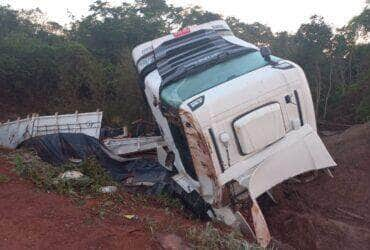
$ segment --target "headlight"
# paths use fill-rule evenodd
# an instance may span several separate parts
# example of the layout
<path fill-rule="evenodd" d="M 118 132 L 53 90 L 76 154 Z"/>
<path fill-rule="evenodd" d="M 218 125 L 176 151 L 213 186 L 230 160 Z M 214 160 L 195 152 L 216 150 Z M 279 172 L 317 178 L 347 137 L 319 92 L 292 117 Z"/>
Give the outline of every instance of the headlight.
<path fill-rule="evenodd" d="M 204 96 L 201 96 L 188 103 L 188 105 L 192 111 L 196 110 L 198 108 L 203 105 L 204 101 Z"/>

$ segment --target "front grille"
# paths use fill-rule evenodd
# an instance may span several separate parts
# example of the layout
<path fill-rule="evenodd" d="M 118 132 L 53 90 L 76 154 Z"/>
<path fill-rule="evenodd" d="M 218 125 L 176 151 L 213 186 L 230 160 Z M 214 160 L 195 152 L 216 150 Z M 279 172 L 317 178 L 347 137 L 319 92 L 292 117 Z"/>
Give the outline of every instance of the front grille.
<path fill-rule="evenodd" d="M 220 34 L 213 30 L 200 30 L 184 36 L 167 41 L 154 50 L 154 55 L 158 71 L 162 79 L 161 88 L 173 82 L 197 73 L 202 71 L 219 63 L 249 52 L 256 49 L 252 49 L 248 48 L 231 43 L 223 38 Z"/>
<path fill-rule="evenodd" d="M 147 63 L 144 63 L 145 67 L 139 70 L 141 77 L 144 79 L 146 75 L 155 69 L 157 69 L 162 79 L 161 85 L 161 89 L 170 83 L 200 72 L 217 64 L 247 53 L 256 50 L 231 43 L 222 37 L 217 31 L 206 29 L 193 32 L 188 34 L 165 42 L 156 48 L 155 51 L 139 61 L 138 66 L 141 60 L 147 60 Z"/>

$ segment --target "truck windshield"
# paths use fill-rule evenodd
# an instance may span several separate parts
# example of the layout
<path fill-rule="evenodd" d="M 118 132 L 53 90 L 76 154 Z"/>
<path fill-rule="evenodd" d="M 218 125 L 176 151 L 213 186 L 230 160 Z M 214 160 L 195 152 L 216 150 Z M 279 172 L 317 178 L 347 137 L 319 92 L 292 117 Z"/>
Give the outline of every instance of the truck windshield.
<path fill-rule="evenodd" d="M 204 91 L 252 71 L 258 69 L 267 65 L 268 63 L 261 55 L 259 51 L 255 51 L 230 60 L 216 65 L 206 70 L 194 75 L 184 78 L 165 87 L 161 92 L 161 99 L 164 103 L 173 107 L 178 108 L 182 103 L 184 101 Z M 279 61 L 279 58 L 271 56 L 272 61 Z"/>

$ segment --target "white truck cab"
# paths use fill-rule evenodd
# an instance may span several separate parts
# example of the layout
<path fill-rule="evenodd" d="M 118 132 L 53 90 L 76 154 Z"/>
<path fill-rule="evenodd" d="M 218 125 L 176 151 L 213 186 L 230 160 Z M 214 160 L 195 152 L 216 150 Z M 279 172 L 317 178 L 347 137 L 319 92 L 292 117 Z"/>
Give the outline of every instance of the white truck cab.
<path fill-rule="evenodd" d="M 271 55 L 266 48 L 261 49 L 234 36 L 226 22 L 220 20 L 185 28 L 180 31 L 137 46 L 133 51 L 132 56 L 140 76 L 141 86 L 153 114 L 167 145 L 165 152 L 167 156 L 163 162 L 166 167 L 174 169 L 177 173 L 173 178 L 188 192 L 195 190 L 212 206 L 213 214 L 228 224 L 235 224 L 238 217 L 231 206 L 232 201 L 243 199 L 246 192 L 253 201 L 252 213 L 257 240 L 264 246 L 269 240 L 268 228 L 256 201 L 259 196 L 285 180 L 305 172 L 330 167 L 336 165 L 318 135 L 312 100 L 308 84 L 304 73 L 300 67 L 294 63 Z"/>

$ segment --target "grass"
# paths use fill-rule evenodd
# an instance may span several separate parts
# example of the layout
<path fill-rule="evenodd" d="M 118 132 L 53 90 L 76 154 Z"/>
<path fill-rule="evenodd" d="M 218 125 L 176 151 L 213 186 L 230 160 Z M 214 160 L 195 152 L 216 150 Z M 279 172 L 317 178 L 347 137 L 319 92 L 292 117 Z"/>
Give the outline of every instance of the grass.
<path fill-rule="evenodd" d="M 172 197 L 165 193 L 157 195 L 156 194 L 155 198 L 161 205 L 167 208 L 176 209 L 178 209 L 182 210 L 183 208 L 183 206 L 180 200 L 176 198 Z"/>
<path fill-rule="evenodd" d="M 194 249 L 224 249 L 237 250 L 262 249 L 259 246 L 251 244 L 244 240 L 242 235 L 239 232 L 233 231 L 229 233 L 222 233 L 218 228 L 214 227 L 212 223 L 208 222 L 205 227 L 206 228 L 201 228 L 193 227 L 187 230 L 186 235 L 186 239 L 193 244 Z"/>
<path fill-rule="evenodd" d="M 150 232 L 153 235 L 158 231 L 159 227 L 159 226 L 158 222 L 154 219 L 149 217 L 150 216 L 145 216 L 142 220 L 144 226 L 146 230 Z"/>
<path fill-rule="evenodd" d="M 9 177 L 7 175 L 3 174 L 0 173 L 0 183 L 5 183 L 9 181 Z"/>
<path fill-rule="evenodd" d="M 71 195 L 75 200 L 77 206 L 84 206 L 87 197 L 93 198 L 98 196 L 103 199 L 94 209 L 97 215 L 100 219 L 104 219 L 112 213 L 119 214 L 117 205 L 127 203 L 118 191 L 114 195 L 106 194 L 101 194 L 99 190 L 101 186 L 117 185 L 94 158 L 90 158 L 79 164 L 70 164 L 56 167 L 42 161 L 37 156 L 32 155 L 23 159 L 21 154 L 17 154 L 13 159 L 15 166 L 14 171 L 22 177 L 31 180 L 38 188 L 48 191 L 53 191 L 62 194 Z M 186 240 L 191 243 L 193 248 L 198 249 L 260 249 L 260 248 L 245 241 L 241 235 L 237 232 L 223 233 L 211 223 L 207 223 L 205 227 L 192 227 L 186 230 Z M 182 205 L 180 201 L 167 195 L 163 194 L 155 197 L 155 200 L 166 209 L 166 214 L 171 215 L 171 209 L 182 209 Z M 153 235 L 163 230 L 156 220 L 147 216 L 140 219 L 145 229 Z M 85 176 L 76 180 L 63 180 L 59 176 L 67 170 L 76 170 L 81 172 Z M 143 206 L 148 203 L 149 196 L 139 193 L 135 193 L 132 197 L 134 201 L 139 203 Z M 8 180 L 7 176 L 0 175 L 0 183 Z M 179 225 L 175 223 L 174 227 L 178 229 Z M 169 224 L 166 228 L 171 231 Z"/>
<path fill-rule="evenodd" d="M 99 194 L 99 189 L 103 186 L 112 185 L 116 185 L 115 183 L 101 166 L 95 158 L 90 158 L 80 164 L 69 164 L 56 167 L 40 160 L 36 156 L 32 156 L 30 160 L 25 161 L 19 153 L 14 159 L 15 166 L 14 171 L 22 177 L 29 179 L 38 187 L 47 191 L 54 191 L 60 194 L 75 195 L 94 195 Z M 78 179 L 69 179 L 69 180 L 60 178 L 61 174 L 69 170 L 73 170 L 80 171 L 84 176 Z"/>
<path fill-rule="evenodd" d="M 78 164 L 68 164 L 60 166 L 54 166 L 48 163 L 41 161 L 36 155 L 27 153 L 20 152 L 20 153 L 12 157 L 15 164 L 14 171 L 23 178 L 31 180 L 36 186 L 42 190 L 55 192 L 59 194 L 70 196 L 75 203 L 76 206 L 81 207 L 85 205 L 88 199 L 97 198 L 99 202 L 91 208 L 100 219 L 104 219 L 113 214 L 118 214 L 118 206 L 125 203 L 125 199 L 119 191 L 111 194 L 100 193 L 100 188 L 104 186 L 118 186 L 106 171 L 95 158 L 89 158 Z M 63 179 L 59 176 L 67 170 L 75 170 L 82 173 L 83 177 L 76 179 Z"/>

